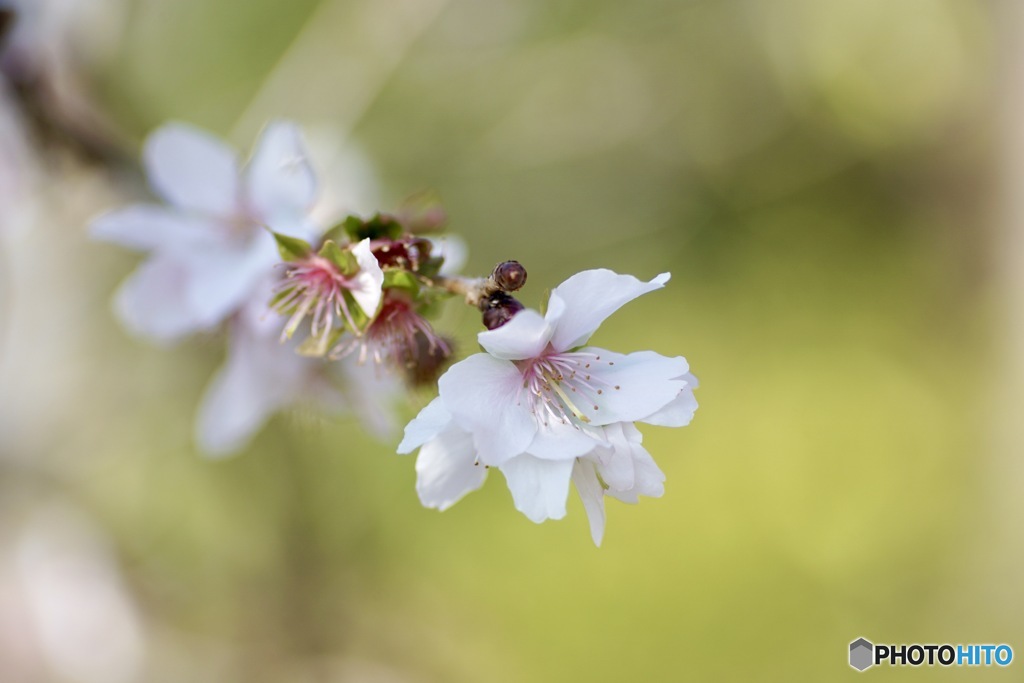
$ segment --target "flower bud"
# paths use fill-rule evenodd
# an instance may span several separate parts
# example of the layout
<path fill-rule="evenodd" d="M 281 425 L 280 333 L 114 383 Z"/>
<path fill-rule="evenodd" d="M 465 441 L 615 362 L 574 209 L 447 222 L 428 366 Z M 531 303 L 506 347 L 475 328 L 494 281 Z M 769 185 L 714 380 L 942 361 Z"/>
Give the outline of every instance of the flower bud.
<path fill-rule="evenodd" d="M 506 292 L 511 292 L 519 290 L 525 283 L 527 278 L 527 271 L 518 261 L 510 260 L 501 263 L 496 266 L 491 274 L 491 278 L 497 287 Z"/>
<path fill-rule="evenodd" d="M 524 309 L 523 305 L 517 300 L 504 292 L 496 292 L 480 303 L 483 316 L 483 325 L 490 330 L 496 329 L 507 323 L 515 314 Z"/>

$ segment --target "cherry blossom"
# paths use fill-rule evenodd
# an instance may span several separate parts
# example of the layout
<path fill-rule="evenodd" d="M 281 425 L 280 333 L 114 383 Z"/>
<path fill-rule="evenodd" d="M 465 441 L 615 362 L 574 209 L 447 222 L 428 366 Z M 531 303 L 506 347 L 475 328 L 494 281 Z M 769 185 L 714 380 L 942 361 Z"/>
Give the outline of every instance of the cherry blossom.
<path fill-rule="evenodd" d="M 230 455 L 243 448 L 274 413 L 304 405 L 329 414 L 354 414 L 369 431 L 382 438 L 389 436 L 397 430 L 392 407 L 401 387 L 397 380 L 353 361 L 332 362 L 295 353 L 298 339 L 281 343 L 280 338 L 286 320 L 268 308 L 258 296 L 230 322 L 227 360 L 211 381 L 200 404 L 196 425 L 196 442 L 206 455 L 217 458 Z"/>
<path fill-rule="evenodd" d="M 485 351 L 453 365 L 439 381 L 440 395 L 409 424 L 398 452 L 407 453 L 419 448 L 417 489 L 424 504 L 442 510 L 482 484 L 486 467 L 495 466 L 504 474 L 516 507 L 534 522 L 563 518 L 570 480 L 574 480 L 590 516 L 595 543 L 600 543 L 604 526 L 603 497 L 607 494 L 633 503 L 639 495 L 660 496 L 663 475 L 643 448 L 635 421 L 673 427 L 688 424 L 697 406 L 692 394 L 696 384 L 683 357 L 669 358 L 650 351 L 622 354 L 584 345 L 609 314 L 636 297 L 663 287 L 670 277 L 667 273 L 646 282 L 607 270 L 589 270 L 574 276 L 552 291 L 545 315 L 523 309 L 502 326 L 477 335 Z"/>
<path fill-rule="evenodd" d="M 148 259 L 127 279 L 115 297 L 115 310 L 127 328 L 142 336 L 166 342 L 213 327 L 241 308 L 280 258 L 269 230 L 307 240 L 318 231 L 307 218 L 316 194 L 316 180 L 308 162 L 297 125 L 282 121 L 266 126 L 247 165 L 241 166 L 237 152 L 211 135 L 187 124 L 171 123 L 156 130 L 145 141 L 143 159 L 150 185 L 165 204 L 138 204 L 115 210 L 92 221 L 91 236 L 150 254 Z"/>

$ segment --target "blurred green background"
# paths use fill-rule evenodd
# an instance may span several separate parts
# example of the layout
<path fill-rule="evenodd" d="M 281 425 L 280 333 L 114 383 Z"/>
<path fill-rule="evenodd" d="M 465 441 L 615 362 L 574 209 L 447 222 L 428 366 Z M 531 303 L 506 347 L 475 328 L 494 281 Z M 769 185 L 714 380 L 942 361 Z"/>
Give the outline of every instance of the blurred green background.
<path fill-rule="evenodd" d="M 523 301 L 538 307 L 549 289 L 580 269 L 603 266 L 645 278 L 671 270 L 670 286 L 623 309 L 594 338 L 604 347 L 685 355 L 701 381 L 698 416 L 685 430 L 645 428 L 646 444 L 667 475 L 665 497 L 631 506 L 611 502 L 604 546 L 595 550 L 575 494 L 566 519 L 537 526 L 515 511 L 500 475 L 444 514 L 419 507 L 412 461 L 364 435 L 357 423 L 299 412 L 278 416 L 243 455 L 219 463 L 202 460 L 191 442 L 194 407 L 224 352 L 219 341 L 204 338 L 162 351 L 121 333 L 106 302 L 136 257 L 83 239 L 89 213 L 143 194 L 123 190 L 131 171 L 93 172 L 121 183 L 121 196 L 98 180 L 76 182 L 80 198 L 50 230 L 56 260 L 77 277 L 74 313 L 51 344 L 72 372 L 50 382 L 62 405 L 4 442 L 11 518 L 54 496 L 74 501 L 106 534 L 145 626 L 145 682 L 837 680 L 859 675 L 846 664 L 849 641 L 1009 643 L 1022 658 L 1020 451 L 1012 446 L 1020 402 L 1006 311 L 1014 297 L 999 277 L 1003 91 L 1008 81 L 1002 49 L 1020 39 L 996 5 L 956 0 L 727 1 L 485 0 L 138 0 L 124 2 L 118 37 L 89 69 L 89 92 L 123 139 L 135 142 L 166 119 L 189 120 L 247 148 L 266 119 L 285 117 L 358 146 L 376 171 L 383 209 L 425 186 L 436 188 L 470 251 L 467 274 L 485 274 L 498 261 L 514 257 L 530 270 Z M 452 302 L 442 325 L 456 330 L 463 354 L 474 351 L 478 316 Z M 1013 675 L 1010 670 L 942 670 L 956 680 Z M 926 669 L 868 671 L 879 680 L 933 675 Z M 409 418 L 429 395 L 402 407 Z"/>

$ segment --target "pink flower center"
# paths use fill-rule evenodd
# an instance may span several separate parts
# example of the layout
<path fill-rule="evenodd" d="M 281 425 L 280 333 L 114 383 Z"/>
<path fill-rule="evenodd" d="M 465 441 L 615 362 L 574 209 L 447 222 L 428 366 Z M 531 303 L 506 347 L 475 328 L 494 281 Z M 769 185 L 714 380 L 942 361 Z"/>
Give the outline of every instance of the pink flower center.
<path fill-rule="evenodd" d="M 274 305 L 275 309 L 282 313 L 295 308 L 282 334 L 282 340 L 292 335 L 305 316 L 312 315 L 311 334 L 325 348 L 337 318 L 346 321 L 353 329 L 357 329 L 343 294 L 350 284 L 331 262 L 314 254 L 290 267 L 281 281 L 275 288 L 275 294 L 281 297 Z"/>
<path fill-rule="evenodd" d="M 578 427 L 577 422 L 588 423 L 592 420 L 585 411 L 599 411 L 600 396 L 609 390 L 620 390 L 620 385 L 612 385 L 592 372 L 592 368 L 600 364 L 615 365 L 610 361 L 602 361 L 600 355 L 584 352 L 567 352 L 563 353 L 550 353 L 516 364 L 522 370 L 523 382 L 517 396 L 517 402 L 527 401 L 532 413 L 546 426 L 553 420 Z"/>
<path fill-rule="evenodd" d="M 446 356 L 451 354 L 450 346 L 435 332 L 430 324 L 404 299 L 389 296 L 385 298 L 381 311 L 362 337 L 352 338 L 332 351 L 332 358 L 344 357 L 359 348 L 358 362 L 363 363 L 371 357 L 377 365 L 388 361 L 400 367 L 410 367 L 416 363 L 421 354 L 420 339 L 425 340 L 427 352 L 432 355 L 439 351 Z"/>

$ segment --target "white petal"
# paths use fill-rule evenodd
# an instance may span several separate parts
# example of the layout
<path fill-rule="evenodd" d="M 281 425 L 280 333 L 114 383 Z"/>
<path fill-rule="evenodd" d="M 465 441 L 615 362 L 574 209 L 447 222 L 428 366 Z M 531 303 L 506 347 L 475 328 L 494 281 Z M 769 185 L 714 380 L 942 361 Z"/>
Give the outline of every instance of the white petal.
<path fill-rule="evenodd" d="M 296 398 L 295 392 L 298 375 L 295 361 L 288 356 L 293 355 L 292 349 L 282 346 L 275 347 L 280 351 L 276 352 L 268 345 L 277 341 L 253 337 L 243 329 L 236 328 L 231 344 L 227 361 L 213 378 L 201 402 L 196 425 L 196 439 L 201 449 L 210 457 L 222 457 L 237 451 L 246 445 L 272 414 Z"/>
<path fill-rule="evenodd" d="M 665 476 L 648 452 L 641 444 L 642 436 L 639 431 L 633 425 L 625 424 L 622 429 L 627 440 L 632 458 L 635 474 L 633 486 L 627 490 L 608 489 L 606 494 L 625 502 L 633 504 L 638 503 L 638 496 L 659 497 L 663 496 Z"/>
<path fill-rule="evenodd" d="M 604 428 L 610 442 L 609 447 L 596 450 L 593 454 L 593 458 L 597 461 L 599 473 L 609 487 L 616 490 L 623 491 L 631 490 L 635 484 L 635 469 L 632 445 L 624 433 L 622 423 L 617 423 Z"/>
<path fill-rule="evenodd" d="M 537 430 L 537 423 L 527 407 L 519 402 L 519 393 L 522 387 L 522 374 L 512 363 L 479 353 L 453 365 L 439 380 L 440 397 L 459 425 L 472 433 L 478 456 L 485 464 L 498 465 L 509 458 L 524 452 Z"/>
<path fill-rule="evenodd" d="M 352 253 L 359 265 L 359 273 L 351 280 L 350 291 L 353 297 L 362 310 L 370 319 L 376 315 L 382 296 L 382 287 L 384 279 L 384 275 L 376 258 L 372 253 L 368 237 L 352 247 Z"/>
<path fill-rule="evenodd" d="M 424 506 L 444 511 L 468 493 L 480 488 L 485 481 L 487 470 L 484 466 L 477 464 L 471 435 L 452 424 L 437 436 L 422 446 L 416 461 L 417 482 L 416 487 L 419 498 Z"/>
<path fill-rule="evenodd" d="M 334 225 L 350 214 L 369 215 L 378 211 L 382 203 L 379 198 L 380 192 L 376 171 L 366 154 L 336 127 L 325 125 L 314 127 L 305 126 L 303 130 L 310 158 L 310 165 L 316 169 L 320 191 L 310 217 L 321 225 Z"/>
<path fill-rule="evenodd" d="M 445 408 L 439 396 L 433 400 L 421 410 L 417 416 L 406 425 L 403 438 L 397 449 L 398 454 L 408 454 L 428 441 L 434 438 L 452 422 L 452 416 Z"/>
<path fill-rule="evenodd" d="M 538 430 L 526 452 L 539 458 L 546 459 L 572 459 L 586 454 L 601 446 L 608 446 L 601 430 L 594 429 L 584 425 L 583 427 L 551 420 L 546 424 L 540 423 Z"/>
<path fill-rule="evenodd" d="M 207 323 L 199 318 L 189 304 L 185 290 L 190 274 L 180 261 L 164 257 L 156 257 L 143 264 L 122 284 L 114 298 L 114 309 L 125 328 L 131 332 L 158 342 L 171 342 L 185 335 L 207 328 Z"/>
<path fill-rule="evenodd" d="M 270 274 L 278 258 L 272 239 L 267 233 L 259 232 L 244 240 L 229 242 L 207 247 L 188 256 L 189 279 L 186 286 L 190 308 L 206 326 L 213 326 L 242 307 Z"/>
<path fill-rule="evenodd" d="M 344 381 L 343 393 L 347 402 L 360 421 L 362 427 L 381 440 L 393 441 L 398 426 L 394 413 L 394 402 L 404 391 L 404 384 L 392 373 L 381 373 L 376 365 L 372 363 L 360 364 L 354 354 L 337 361 L 330 363 L 331 366 L 339 369 Z"/>
<path fill-rule="evenodd" d="M 646 293 L 662 288 L 670 277 L 670 273 L 664 273 L 645 283 L 630 275 L 621 275 L 605 269 L 583 271 L 573 276 L 554 289 L 549 300 L 549 312 L 553 307 L 555 298 L 563 302 L 565 309 L 558 320 L 551 342 L 558 351 L 570 349 L 585 343 L 606 318 L 626 303 Z"/>
<path fill-rule="evenodd" d="M 285 322 L 285 317 L 273 310 L 269 304 L 274 295 L 274 287 L 278 283 L 279 273 L 274 270 L 265 278 L 254 285 L 250 296 L 239 312 L 238 318 L 245 326 L 249 334 L 258 337 L 278 341 Z"/>
<path fill-rule="evenodd" d="M 499 328 L 479 333 L 478 341 L 488 353 L 498 358 L 509 360 L 519 360 L 537 357 L 545 350 L 551 338 L 553 330 L 549 322 L 536 311 L 526 309 L 517 313 L 509 321 Z"/>
<path fill-rule="evenodd" d="M 300 128 L 292 122 L 278 121 L 268 125 L 264 130 L 246 170 L 247 190 L 247 201 L 251 211 L 276 231 L 291 235 L 306 229 L 302 225 L 316 198 L 316 178 L 308 159 Z"/>
<path fill-rule="evenodd" d="M 587 397 L 592 400 L 590 405 L 579 403 L 580 410 L 586 414 L 594 426 L 641 420 L 660 411 L 673 401 L 686 386 L 685 380 L 679 379 L 687 370 L 686 360 L 681 357 L 668 358 L 652 351 L 645 351 L 624 355 L 593 347 L 586 347 L 579 352 L 596 354 L 600 359 L 591 361 L 589 382 L 596 390 L 588 392 Z M 598 410 L 592 410 L 593 405 L 598 405 Z"/>
<path fill-rule="evenodd" d="M 632 491 L 633 495 L 641 495 L 653 498 L 661 497 L 664 493 L 664 486 L 665 476 L 647 450 L 638 444 L 633 444 L 634 464 L 637 472 L 635 485 Z"/>
<path fill-rule="evenodd" d="M 521 511 L 532 521 L 539 523 L 547 519 L 560 519 L 565 516 L 569 482 L 573 466 L 574 460 L 542 460 L 529 455 L 520 455 L 505 462 L 500 468 L 505 477 L 517 510 Z"/>
<path fill-rule="evenodd" d="M 149 180 L 155 191 L 168 202 L 181 208 L 223 217 L 235 214 L 239 207 L 238 161 L 235 151 L 207 132 L 185 124 L 171 123 L 159 128 L 147 138 L 143 152 L 143 158 Z"/>
<path fill-rule="evenodd" d="M 128 248 L 143 251 L 158 249 L 167 251 L 191 249 L 217 234 L 219 226 L 201 218 L 185 215 L 178 211 L 155 205 L 134 205 L 106 213 L 93 220 L 89 227 L 90 236 L 94 239 L 115 243 Z"/>
<path fill-rule="evenodd" d="M 468 258 L 468 246 L 463 239 L 455 235 L 446 235 L 439 237 L 426 237 L 433 244 L 432 255 L 444 257 L 444 260 L 439 273 L 444 276 L 453 276 L 460 273 Z"/>
<path fill-rule="evenodd" d="M 653 425 L 669 427 L 680 427 L 688 425 L 692 420 L 698 405 L 692 387 L 688 386 L 681 391 L 677 397 L 663 408 L 655 413 L 644 418 L 640 421 Z"/>
<path fill-rule="evenodd" d="M 596 546 L 600 547 L 603 536 L 606 521 L 604 501 L 604 492 L 592 463 L 582 460 L 577 460 L 574 464 L 572 472 L 572 479 L 587 514 L 593 540 Z"/>

